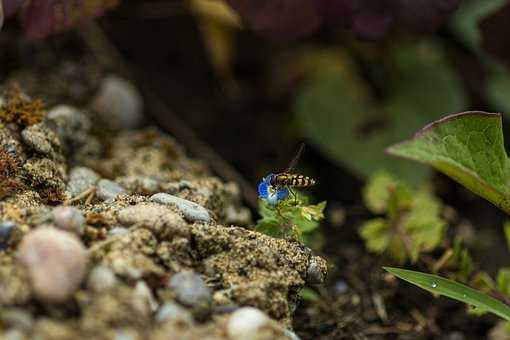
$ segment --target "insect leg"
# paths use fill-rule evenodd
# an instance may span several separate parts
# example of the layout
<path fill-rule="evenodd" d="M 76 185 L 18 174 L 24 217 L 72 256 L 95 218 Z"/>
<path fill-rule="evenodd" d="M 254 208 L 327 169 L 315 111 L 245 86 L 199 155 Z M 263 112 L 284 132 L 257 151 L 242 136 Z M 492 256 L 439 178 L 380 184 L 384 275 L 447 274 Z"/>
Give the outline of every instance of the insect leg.
<path fill-rule="evenodd" d="M 294 198 L 294 205 L 297 205 L 298 204 L 297 200 L 297 196 L 295 192 L 294 192 L 290 186 L 287 186 L 287 188 Z"/>

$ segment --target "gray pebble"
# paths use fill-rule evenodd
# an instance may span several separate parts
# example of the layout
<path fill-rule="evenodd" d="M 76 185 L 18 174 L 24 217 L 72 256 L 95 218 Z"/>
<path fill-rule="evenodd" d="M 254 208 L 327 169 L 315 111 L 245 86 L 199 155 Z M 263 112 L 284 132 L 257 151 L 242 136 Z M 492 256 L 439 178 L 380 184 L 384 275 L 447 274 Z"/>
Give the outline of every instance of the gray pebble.
<path fill-rule="evenodd" d="M 57 133 L 62 140 L 75 145 L 85 143 L 87 138 L 87 133 L 90 129 L 91 125 L 90 120 L 81 111 L 74 107 L 66 105 L 59 105 L 49 110 L 47 116 L 47 120 L 55 125 Z"/>
<path fill-rule="evenodd" d="M 153 178 L 142 176 L 127 176 L 125 177 L 121 177 L 116 179 L 117 183 L 118 183 L 129 191 L 134 193 L 138 193 L 143 195 L 147 195 L 156 193 L 159 189 L 159 182 Z"/>
<path fill-rule="evenodd" d="M 10 235 L 11 237 L 12 232 L 16 226 L 16 223 L 11 221 L 2 221 L 4 222 L 0 222 L 0 250 L 3 250 L 7 248 L 9 243 Z"/>
<path fill-rule="evenodd" d="M 194 324 L 194 320 L 192 315 L 189 311 L 175 303 L 165 303 L 159 310 L 154 319 L 158 322 L 165 322 L 170 320 L 186 324 L 190 326 Z"/>
<path fill-rule="evenodd" d="M 158 193 L 151 196 L 150 200 L 161 204 L 170 205 L 175 205 L 183 214 L 186 219 L 193 222 L 194 221 L 210 222 L 211 218 L 207 210 L 203 207 L 193 202 L 165 193 Z"/>
<path fill-rule="evenodd" d="M 322 267 L 318 262 L 317 264 L 317 258 L 313 256 L 310 260 L 307 270 L 306 275 L 306 279 L 307 283 L 312 284 L 319 284 L 323 282 L 324 282 L 326 275 Z"/>
<path fill-rule="evenodd" d="M 285 329 L 284 331 L 284 335 L 291 340 L 300 340 L 299 336 L 294 332 L 288 329 Z"/>
<path fill-rule="evenodd" d="M 115 127 L 125 129 L 129 129 L 138 127 L 143 117 L 142 112 L 142 97 L 136 88 L 129 82 L 117 76 L 110 75 L 104 78 L 101 84 L 100 88 L 91 105 L 96 112 L 110 119 Z"/>
<path fill-rule="evenodd" d="M 173 275 L 169 281 L 168 286 L 175 291 L 177 301 L 186 306 L 193 307 L 204 307 L 209 306 L 212 300 L 211 292 L 202 279 L 201 276 L 192 271 L 183 271 Z"/>
<path fill-rule="evenodd" d="M 117 281 L 116 276 L 110 268 L 104 266 L 98 265 L 92 269 L 89 275 L 87 282 L 87 287 L 95 292 L 102 292 L 110 289 L 116 285 Z"/>
<path fill-rule="evenodd" d="M 119 196 L 127 192 L 118 184 L 110 180 L 105 179 L 101 179 L 97 184 L 96 191 L 96 196 L 100 199 L 104 201 L 109 201 L 113 200 Z"/>
<path fill-rule="evenodd" d="M 84 167 L 74 167 L 70 172 L 69 177 L 69 181 L 66 190 L 71 197 L 76 196 L 88 189 L 94 186 L 100 177 L 92 170 L 88 168 Z"/>
<path fill-rule="evenodd" d="M 67 231 L 72 232 L 79 235 L 82 234 L 86 220 L 80 210 L 74 207 L 70 206 L 59 206 L 53 209 L 52 214 L 53 221 L 56 227 L 63 230 Z"/>
<path fill-rule="evenodd" d="M 53 151 L 52 141 L 56 143 L 56 138 L 55 134 L 51 130 L 47 128 L 41 123 L 26 127 L 21 133 L 22 140 L 26 144 L 39 153 L 47 155 L 51 154 L 54 150 Z"/>
<path fill-rule="evenodd" d="M 10 327 L 21 330 L 27 330 L 31 328 L 33 324 L 33 317 L 26 311 L 21 308 L 2 308 L 0 311 L 0 322 L 5 326 Z"/>
<path fill-rule="evenodd" d="M 22 331 L 21 331 L 17 329 L 9 329 L 3 334 L 1 335 L 3 336 L 2 339 L 5 340 L 25 340 L 26 338 Z"/>
<path fill-rule="evenodd" d="M 340 295 L 347 293 L 349 289 L 349 287 L 345 281 L 343 280 L 338 280 L 334 285 L 333 289 L 335 294 Z"/>
<path fill-rule="evenodd" d="M 36 297 L 42 301 L 50 303 L 59 302 L 63 302 L 73 295 L 85 275 L 87 263 L 87 251 L 79 239 L 73 234 L 54 228 L 38 228 L 25 235 L 19 247 L 19 259 L 26 267 L 30 276 L 32 287 Z"/>

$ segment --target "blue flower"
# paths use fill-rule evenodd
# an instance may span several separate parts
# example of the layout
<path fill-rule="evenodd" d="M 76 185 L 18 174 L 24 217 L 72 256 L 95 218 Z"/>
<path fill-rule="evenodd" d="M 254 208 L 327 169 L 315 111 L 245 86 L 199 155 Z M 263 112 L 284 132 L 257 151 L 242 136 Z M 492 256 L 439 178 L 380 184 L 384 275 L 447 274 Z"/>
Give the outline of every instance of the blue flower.
<path fill-rule="evenodd" d="M 262 181 L 258 187 L 259 197 L 266 200 L 270 205 L 275 206 L 279 201 L 284 200 L 289 196 L 289 190 L 286 188 L 282 188 L 276 187 L 271 185 L 271 179 L 274 175 L 271 173 L 264 177 Z"/>

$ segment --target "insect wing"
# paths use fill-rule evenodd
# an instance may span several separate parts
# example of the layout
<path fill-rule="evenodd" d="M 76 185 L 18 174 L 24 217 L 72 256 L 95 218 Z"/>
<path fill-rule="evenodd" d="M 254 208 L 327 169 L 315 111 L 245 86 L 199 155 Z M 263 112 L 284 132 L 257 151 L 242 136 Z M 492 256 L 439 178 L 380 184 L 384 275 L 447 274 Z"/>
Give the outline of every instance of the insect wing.
<path fill-rule="evenodd" d="M 298 162 L 304 151 L 305 145 L 304 143 L 301 143 L 298 151 L 296 155 L 289 164 L 288 168 L 283 172 L 289 173 L 293 172 L 292 171 L 296 166 Z"/>

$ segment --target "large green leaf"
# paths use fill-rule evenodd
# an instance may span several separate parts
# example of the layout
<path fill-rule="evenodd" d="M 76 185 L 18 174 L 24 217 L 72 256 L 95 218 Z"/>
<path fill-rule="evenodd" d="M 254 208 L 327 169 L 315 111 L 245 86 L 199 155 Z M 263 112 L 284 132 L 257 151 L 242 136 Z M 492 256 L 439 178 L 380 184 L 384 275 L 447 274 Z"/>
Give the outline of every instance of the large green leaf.
<path fill-rule="evenodd" d="M 408 270 L 398 268 L 384 267 L 385 270 L 398 277 L 419 287 L 435 294 L 443 295 L 465 303 L 483 311 L 491 312 L 506 320 L 510 321 L 510 307 L 502 302 L 493 298 L 488 295 L 464 285 L 444 278 L 436 275 L 429 274 Z"/>
<path fill-rule="evenodd" d="M 367 85 L 359 75 L 353 72 L 356 68 L 352 65 L 339 69 L 323 69 L 317 72 L 305 85 L 297 97 L 295 111 L 306 136 L 329 158 L 363 176 L 368 176 L 379 170 L 385 170 L 413 183 L 421 181 L 428 171 L 413 164 L 394 160 L 384 154 L 383 149 L 415 131 L 429 121 L 438 118 L 438 112 L 458 112 L 464 106 L 465 98 L 460 85 L 454 74 L 443 58 L 441 48 L 433 44 L 418 45 L 394 47 L 391 51 L 391 66 L 385 72 L 390 75 L 385 81 L 384 98 L 376 99 L 370 92 Z"/>
<path fill-rule="evenodd" d="M 488 200 L 506 212 L 510 214 L 510 192 L 509 188 L 510 174 L 510 162 L 505 151 L 500 114 L 473 111 L 450 115 L 427 126 L 417 133 L 412 139 L 390 147 L 387 151 L 391 154 L 404 157 L 428 164 L 457 181 L 475 193 Z"/>

